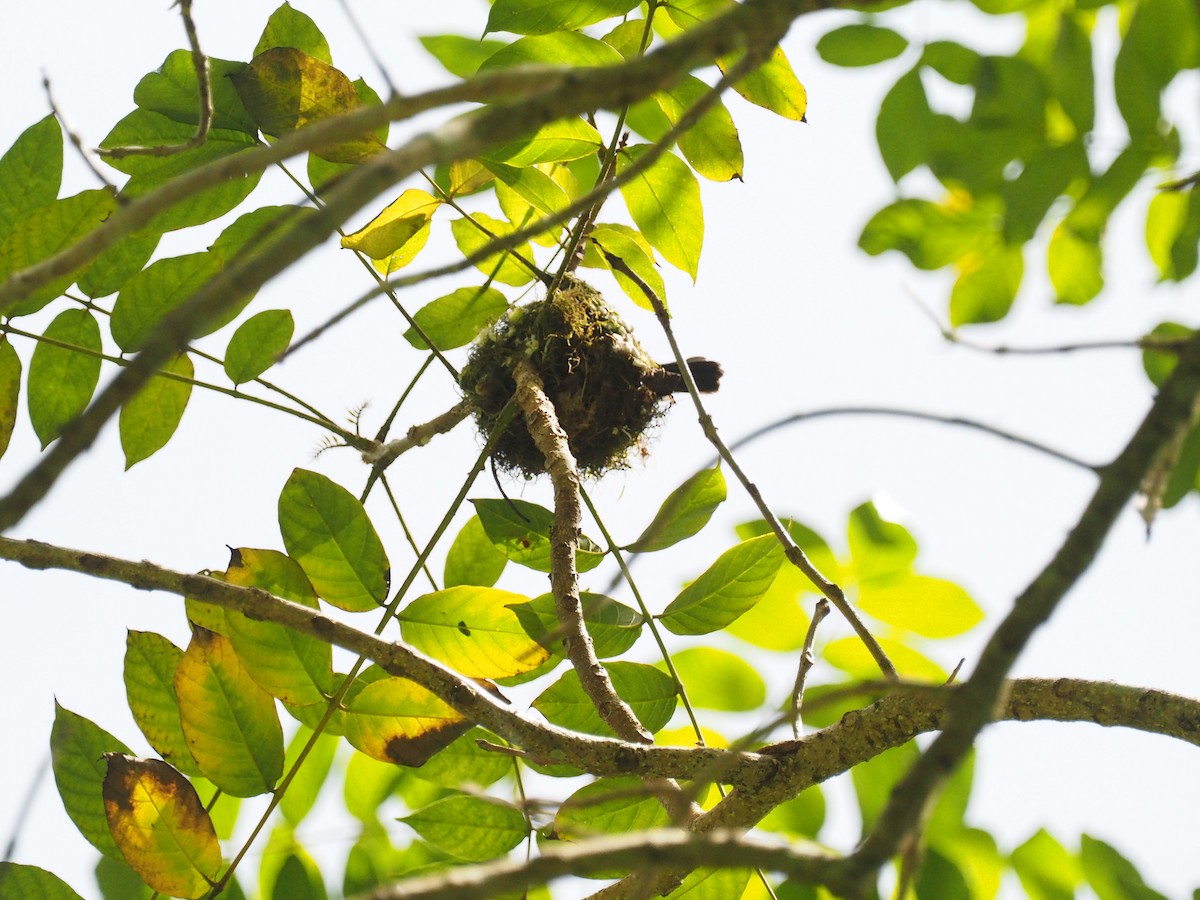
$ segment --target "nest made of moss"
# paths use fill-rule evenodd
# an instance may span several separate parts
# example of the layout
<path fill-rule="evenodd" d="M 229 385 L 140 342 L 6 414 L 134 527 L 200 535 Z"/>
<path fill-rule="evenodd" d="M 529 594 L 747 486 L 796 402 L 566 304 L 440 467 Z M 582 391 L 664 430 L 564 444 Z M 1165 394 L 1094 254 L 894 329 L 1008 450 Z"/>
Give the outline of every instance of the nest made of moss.
<path fill-rule="evenodd" d="M 590 285 L 569 277 L 553 295 L 512 310 L 476 342 L 459 381 L 475 408 L 476 425 L 485 437 L 496 429 L 500 415 L 515 393 L 513 370 L 516 363 L 525 358 L 540 375 L 581 473 L 593 476 L 628 465 L 629 450 L 639 445 L 648 427 L 659 417 L 665 405 L 662 396 L 646 384 L 647 375 L 659 368 L 632 336 L 630 329 Z M 545 458 L 536 447 L 519 410 L 495 445 L 494 459 L 501 468 L 532 478 L 545 471 Z"/>

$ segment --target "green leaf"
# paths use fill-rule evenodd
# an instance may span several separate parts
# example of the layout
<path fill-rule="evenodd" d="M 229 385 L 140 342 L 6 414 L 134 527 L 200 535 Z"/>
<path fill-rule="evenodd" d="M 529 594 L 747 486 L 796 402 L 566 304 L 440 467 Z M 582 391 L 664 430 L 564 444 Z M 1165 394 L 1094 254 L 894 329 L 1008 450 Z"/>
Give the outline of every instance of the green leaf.
<path fill-rule="evenodd" d="M 690 169 L 681 159 L 668 152 L 661 155 L 648 169 L 621 186 L 621 194 L 636 225 L 651 244 L 668 262 L 696 278 L 704 232 L 703 215 L 698 184 Z M 617 173 L 622 173 L 638 158 L 649 149 L 648 145 L 629 146 L 617 159 Z"/>
<path fill-rule="evenodd" d="M 511 221 L 518 221 L 505 206 L 503 188 L 507 188 L 522 199 L 530 207 L 542 213 L 550 215 L 558 213 L 570 204 L 571 199 L 566 192 L 550 174 L 535 167 L 516 168 L 499 163 L 486 163 L 486 167 L 497 179 L 497 196 Z"/>
<path fill-rule="evenodd" d="M 62 707 L 55 702 L 55 717 L 50 739 L 52 766 L 58 792 L 68 815 L 86 839 L 104 855 L 120 860 L 122 856 L 109 831 L 102 794 L 106 767 L 103 756 L 107 752 L 131 752 L 122 742 L 92 722 Z"/>
<path fill-rule="evenodd" d="M 332 649 L 329 643 L 274 623 L 256 620 L 233 610 L 226 610 L 225 616 L 228 634 L 239 659 L 255 682 L 264 690 L 293 707 L 326 703 L 332 682 Z M 246 548 L 231 550 L 231 560 L 223 578 L 231 584 L 265 590 L 273 595 L 313 609 L 319 608 L 315 591 L 299 564 L 293 559 L 277 551 Z"/>
<path fill-rule="evenodd" d="M 962 872 L 953 862 L 933 848 L 928 848 L 925 853 L 916 880 L 916 896 L 921 897 L 936 897 L 940 900 L 972 900 L 973 895 Z"/>
<path fill-rule="evenodd" d="M 117 209 L 117 202 L 108 188 L 87 191 L 42 205 L 28 213 L 0 242 L 0 280 L 40 262 L 73 245 L 96 228 Z M 6 316 L 15 317 L 35 312 L 60 295 L 76 279 L 78 270 L 62 275 L 43 287 L 33 291 L 16 304 L 3 310 Z"/>
<path fill-rule="evenodd" d="M 708 647 L 694 647 L 673 654 L 671 659 L 693 705 L 703 708 L 727 711 L 749 711 L 759 708 L 766 699 L 766 684 L 755 668 L 740 657 L 726 651 Z"/>
<path fill-rule="evenodd" d="M 188 747 L 180 722 L 179 706 L 174 687 L 175 672 L 184 652 L 163 636 L 149 632 L 128 631 L 124 661 L 124 681 L 129 709 L 137 725 L 153 749 L 177 770 L 189 775 L 200 775 Z"/>
<path fill-rule="evenodd" d="M 553 512 L 529 501 L 481 499 L 472 501 L 484 529 L 494 546 L 506 555 L 509 560 L 541 572 L 549 573 L 551 569 L 551 548 L 550 533 L 553 522 Z M 576 553 L 576 567 L 581 574 L 598 566 L 605 556 L 602 549 L 584 535 L 579 535 Z"/>
<path fill-rule="evenodd" d="M 482 40 L 456 35 L 432 35 L 418 38 L 422 45 L 448 72 L 463 79 L 472 77 L 484 61 L 505 45 L 503 41 L 489 40 Z"/>
<path fill-rule="evenodd" d="M 621 271 L 613 268 L 605 253 L 620 259 L 651 288 L 662 302 L 666 305 L 666 287 L 654 258 L 653 250 L 648 241 L 637 230 L 623 224 L 598 224 L 592 231 L 583 264 L 590 267 L 600 267 L 610 270 L 624 293 L 638 306 L 649 311 L 653 311 L 653 304 L 640 286 Z M 594 252 L 599 247 L 602 253 Z"/>
<path fill-rule="evenodd" d="M 298 826 L 307 816 L 315 804 L 321 789 L 325 784 L 341 742 L 338 737 L 327 733 L 314 737 L 313 732 L 302 725 L 293 736 L 285 751 L 285 771 L 290 771 L 300 760 L 300 754 L 312 741 L 312 745 L 279 803 L 280 812 L 291 826 Z"/>
<path fill-rule="evenodd" d="M 528 601 L 524 596 L 488 587 L 458 586 L 422 595 L 398 613 L 402 636 L 411 645 L 470 678 L 504 678 L 533 670 L 549 657 L 549 652 L 528 635 L 511 607 Z"/>
<path fill-rule="evenodd" d="M 487 164 L 498 163 L 517 168 L 540 164 L 575 160 L 595 153 L 603 146 L 603 141 L 594 127 L 579 118 L 566 118 L 545 125 L 533 132 L 514 139 L 500 146 L 488 149 L 481 159 Z"/>
<path fill-rule="evenodd" d="M 285 2 L 271 14 L 252 55 L 257 56 L 264 51 L 277 47 L 288 47 L 295 48 L 327 64 L 332 65 L 332 58 L 328 42 L 314 21 L 307 15 L 293 8 L 290 3 Z"/>
<path fill-rule="evenodd" d="M 666 498 L 652 521 L 635 541 L 623 548 L 631 552 L 651 552 L 667 548 L 698 533 L 708 522 L 718 506 L 727 498 L 726 484 L 720 466 L 700 471 L 689 478 Z"/>
<path fill-rule="evenodd" d="M 1159 134 L 1160 93 L 1183 68 L 1194 66 L 1200 34 L 1200 22 L 1195 7 L 1184 0 L 1148 0 L 1136 6 L 1115 60 L 1113 83 L 1116 103 L 1133 137 Z"/>
<path fill-rule="evenodd" d="M 983 612 L 962 587 L 946 580 L 917 575 L 903 575 L 879 580 L 868 580 L 860 584 L 857 606 L 863 611 L 885 623 L 929 638 L 940 639 L 964 633 L 983 620 Z"/>
<path fill-rule="evenodd" d="M 816 838 L 825 820 L 826 802 L 819 786 L 814 786 L 803 791 L 800 795 L 773 808 L 756 826 L 761 829 L 793 836 Z"/>
<path fill-rule="evenodd" d="M 224 366 L 226 374 L 235 385 L 252 381 L 268 369 L 279 359 L 289 346 L 294 330 L 294 321 L 290 310 L 266 310 L 256 314 L 240 325 L 231 338 L 225 355 Z"/>
<path fill-rule="evenodd" d="M 563 65 L 581 67 L 597 67 L 620 64 L 624 61 L 620 54 L 604 42 L 576 31 L 566 30 L 549 34 L 524 37 L 499 49 L 485 60 L 479 67 L 479 72 L 521 65 Z"/>
<path fill-rule="evenodd" d="M 511 223 L 496 219 L 484 213 L 474 213 L 471 217 L 455 219 L 450 224 L 452 234 L 461 253 L 466 257 L 484 249 L 496 238 L 507 236 L 518 229 Z M 475 267 L 491 279 L 510 286 L 523 286 L 534 280 L 535 276 L 531 269 L 514 258 L 514 254 L 532 262 L 533 254 L 529 243 L 525 242 L 502 253 L 494 253 L 475 263 Z"/>
<path fill-rule="evenodd" d="M 605 658 L 619 656 L 632 647 L 640 635 L 645 620 L 640 613 L 606 596 L 582 591 L 580 596 L 585 628 L 592 640 L 597 658 Z M 553 654 L 561 658 L 564 653 L 562 629 L 558 619 L 555 600 L 552 594 L 544 594 L 530 601 L 511 607 L 527 633 Z"/>
<path fill-rule="evenodd" d="M 1079 135 L 1084 135 L 1093 130 L 1095 121 L 1095 80 L 1091 38 L 1080 22 L 1078 16 L 1064 9 L 1061 17 L 1057 39 L 1050 63 L 1045 74 L 1052 93 L 1074 124 Z"/>
<path fill-rule="evenodd" d="M 904 37 L 890 29 L 862 23 L 843 26 L 825 34 L 817 42 L 816 49 L 821 58 L 831 64 L 848 67 L 869 66 L 897 57 L 907 48 L 908 43 Z"/>
<path fill-rule="evenodd" d="M 659 618 L 666 628 L 676 634 L 705 634 L 724 628 L 753 606 L 765 593 L 777 575 L 784 558 L 782 547 L 774 535 L 765 535 L 744 541 L 724 552 L 708 569 L 689 585 L 668 605 Z"/>
<path fill-rule="evenodd" d="M 895 202 L 877 212 L 866 225 L 859 239 L 859 246 L 870 255 L 878 255 L 887 250 L 899 250 L 907 256 L 915 267 L 924 270 L 936 270 L 995 240 L 995 222 L 985 209 L 967 203 L 955 202 L 962 198 L 952 194 L 945 202 L 938 204 L 924 200 L 908 199 Z"/>
<path fill-rule="evenodd" d="M 49 115 L 25 130 L 0 159 L 0 241 L 5 237 L 35 210 L 51 203 L 57 198 L 61 183 L 63 156 L 62 131 L 54 115 Z"/>
<path fill-rule="evenodd" d="M 568 841 L 585 839 L 600 834 L 630 834 L 654 828 L 668 827 L 672 822 L 658 798 L 651 794 L 642 780 L 628 775 L 597 779 L 571 794 L 560 806 L 554 818 L 553 829 L 555 834 Z M 629 868 L 614 867 L 583 876 L 590 878 L 619 878 L 628 873 Z"/>
<path fill-rule="evenodd" d="M 911 742 L 891 748 L 855 766 L 851 773 L 862 821 L 862 832 L 864 836 L 870 832 L 876 820 L 890 798 L 892 791 L 920 755 L 915 743 Z"/>
<path fill-rule="evenodd" d="M 529 35 L 539 35 L 577 30 L 612 17 L 625 15 L 637 5 L 637 0 L 524 0 L 496 0 L 491 9 L 484 34 L 500 31 Z"/>
<path fill-rule="evenodd" d="M 487 535 L 478 516 L 474 514 L 463 526 L 447 553 L 444 569 L 443 582 L 446 587 L 465 585 L 493 586 L 501 575 L 507 563 L 508 557 L 498 550 Z"/>
<path fill-rule="evenodd" d="M 507 310 L 509 303 L 504 294 L 495 288 L 481 286 L 457 289 L 449 294 L 431 301 L 413 315 L 415 321 L 440 350 L 449 350 L 471 343 L 484 329 L 489 327 Z M 426 350 L 428 346 L 412 327 L 404 332 L 405 339 L 418 350 Z"/>
<path fill-rule="evenodd" d="M 733 86 L 735 91 L 750 102 L 792 121 L 805 121 L 807 102 L 806 90 L 795 74 L 789 61 L 781 48 L 776 47 L 772 54 L 764 64 Z M 717 61 L 723 72 L 729 70 L 741 55 L 735 54 Z"/>
<path fill-rule="evenodd" d="M 1050 279 L 1056 293 L 1056 302 L 1073 305 L 1083 305 L 1095 298 L 1103 288 L 1102 253 L 1099 243 L 1088 239 L 1077 233 L 1065 223 L 1061 223 L 1055 230 L 1050 240 L 1047 257 Z"/>
<path fill-rule="evenodd" d="M 219 634 L 196 627 L 188 647 L 176 670 L 175 687 L 180 706 L 181 724 L 193 757 L 204 775 L 223 791 L 236 797 L 251 797 L 271 791 L 282 775 L 284 752 L 283 737 L 273 698 L 255 683 L 239 659 L 229 639 Z"/>
<path fill-rule="evenodd" d="M 151 900 L 152 891 L 123 859 L 116 859 L 102 855 L 98 859 L 94 869 L 95 877 L 103 900 Z"/>
<path fill-rule="evenodd" d="M 699 175 L 714 181 L 723 182 L 742 178 L 744 163 L 743 151 L 737 129 L 726 107 L 718 100 L 692 127 L 679 138 L 679 149 L 685 159 Z M 672 87 L 656 93 L 653 98 L 672 125 L 678 122 L 690 108 L 712 90 L 707 84 L 694 76 L 687 76 Z"/>
<path fill-rule="evenodd" d="M 855 576 L 858 581 L 863 582 L 872 579 L 881 579 L 908 574 L 917 555 L 917 544 L 911 534 L 899 523 L 885 519 L 871 500 L 853 509 L 848 520 L 848 543 Z"/>
<path fill-rule="evenodd" d="M 1087 154 L 1081 141 L 1074 141 L 1068 144 L 1046 148 L 1025 161 L 1020 173 L 1015 179 L 1005 182 L 1002 191 L 1005 207 L 1003 238 L 1010 245 L 1025 243 L 1033 238 L 1055 201 L 1068 191 L 1074 181 L 1090 177 Z"/>
<path fill-rule="evenodd" d="M 152 377 L 138 393 L 123 405 L 119 419 L 119 432 L 127 470 L 140 461 L 146 459 L 165 446 L 177 429 L 190 398 L 192 382 L 174 379 L 159 374 Z M 188 354 L 182 353 L 164 365 L 161 371 L 191 380 L 194 375 L 194 367 Z"/>
<path fill-rule="evenodd" d="M 70 886 L 53 874 L 36 866 L 19 864 L 3 860 L 0 864 L 0 897 L 27 900 L 83 900 Z"/>
<path fill-rule="evenodd" d="M 79 278 L 78 286 L 81 292 L 93 299 L 104 297 L 117 292 L 134 275 L 144 268 L 157 247 L 161 236 L 156 234 L 146 236 L 136 235 L 126 236 L 97 257 Z"/>
<path fill-rule="evenodd" d="M 1167 900 L 1164 896 L 1147 886 L 1133 864 L 1107 843 L 1085 834 L 1081 838 L 1080 860 L 1084 876 L 1088 884 L 1095 892 L 1099 900 Z"/>
<path fill-rule="evenodd" d="M 190 50 L 179 49 L 169 54 L 163 64 L 158 70 L 143 77 L 134 90 L 134 101 L 140 108 L 163 115 L 173 120 L 194 127 L 198 125 L 200 108 L 199 89 L 194 61 Z M 208 57 L 212 111 L 211 128 L 239 130 L 252 135 L 257 134 L 257 127 L 245 108 L 230 79 L 245 68 L 245 63 Z"/>
<path fill-rule="evenodd" d="M 880 668 L 858 637 L 848 637 L 835 640 L 826 645 L 820 655 L 823 660 L 854 678 L 864 680 L 879 678 Z M 946 671 L 927 657 L 903 643 L 882 638 L 877 641 L 902 677 L 938 684 L 944 683 L 947 677 Z"/>
<path fill-rule="evenodd" d="M 141 348 L 164 318 L 185 302 L 223 269 L 223 264 L 219 257 L 208 251 L 157 260 L 129 279 L 121 289 L 114 305 L 110 326 L 114 340 L 127 353 Z M 198 323 L 193 330 L 193 335 L 199 337 L 213 332 L 231 321 L 253 299 L 251 295 L 242 297 L 230 305 L 226 305 L 221 315 Z"/>
<path fill-rule="evenodd" d="M 897 182 L 905 175 L 927 161 L 931 150 L 929 123 L 931 114 L 924 88 L 917 68 L 900 77 L 883 99 L 876 122 L 876 137 L 881 156 L 893 180 Z"/>
<path fill-rule="evenodd" d="M 1033 900 L 1073 900 L 1082 877 L 1078 860 L 1044 829 L 1040 829 L 1033 836 L 1012 851 L 1010 862 L 1028 896 Z"/>
<path fill-rule="evenodd" d="M 503 754 L 490 751 L 479 746 L 478 741 L 485 740 L 498 745 L 502 743 L 499 739 L 478 728 L 458 738 L 444 749 L 435 754 L 421 768 L 411 771 L 415 777 L 447 789 L 460 790 L 470 787 L 481 788 L 489 786 L 512 771 L 513 765 Z"/>
<path fill-rule="evenodd" d="M 7 449 L 16 423 L 20 390 L 22 367 L 21 361 L 9 340 L 0 336 L 0 458 Z"/>
<path fill-rule="evenodd" d="M 1013 304 L 1023 276 L 1023 255 L 1020 247 L 1008 247 L 998 243 L 983 252 L 968 254 L 957 261 L 958 276 L 952 290 L 950 300 L 950 323 L 955 327 L 967 324 L 998 321 L 1006 315 Z"/>
<path fill-rule="evenodd" d="M 1155 387 L 1161 387 L 1174 369 L 1178 361 L 1178 354 L 1171 351 L 1146 348 L 1142 357 L 1144 370 Z M 1158 341 L 1187 340 L 1193 333 L 1192 329 L 1179 323 L 1163 322 L 1156 326 L 1146 337 Z"/>
<path fill-rule="evenodd" d="M 345 489 L 321 474 L 297 468 L 289 478 L 279 498 L 279 522 L 284 544 L 290 556 L 299 563 L 320 597 L 338 608 L 350 611 L 367 611 L 382 605 L 387 596 L 390 579 L 390 567 L 382 544 L 361 503 Z"/>
<path fill-rule="evenodd" d="M 690 873 L 679 886 L 666 895 L 666 900 L 726 900 L 730 898 L 743 896 L 752 873 L 749 869 L 711 869 L 699 868 Z"/>
<path fill-rule="evenodd" d="M 99 328 L 91 313 L 83 309 L 69 309 L 59 314 L 46 329 L 43 337 L 58 343 L 40 343 L 35 347 L 29 367 L 28 384 L 28 405 L 31 422 L 43 448 L 59 436 L 63 428 L 86 409 L 98 382 L 101 365 L 99 355 L 102 350 Z"/>
<path fill-rule="evenodd" d="M 617 693 L 630 707 L 641 724 L 652 733 L 659 731 L 671 719 L 677 703 L 676 687 L 670 677 L 652 666 L 628 662 L 610 662 L 605 667 Z M 553 723 L 572 730 L 595 734 L 612 736 L 613 732 L 601 719 L 592 702 L 585 693 L 574 670 L 568 670 L 531 704 Z"/>
<path fill-rule="evenodd" d="M 529 825 L 523 813 L 515 807 L 494 798 L 460 795 L 439 800 L 400 819 L 436 848 L 456 858 L 478 862 L 501 856 L 522 842 L 529 833 Z"/>

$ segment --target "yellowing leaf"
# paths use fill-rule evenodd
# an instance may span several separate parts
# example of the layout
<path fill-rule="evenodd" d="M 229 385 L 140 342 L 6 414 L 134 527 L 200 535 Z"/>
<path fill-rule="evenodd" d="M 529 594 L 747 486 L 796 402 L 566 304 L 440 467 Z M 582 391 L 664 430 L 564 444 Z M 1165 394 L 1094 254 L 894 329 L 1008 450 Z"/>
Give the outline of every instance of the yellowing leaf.
<path fill-rule="evenodd" d="M 180 706 L 181 722 L 192 755 L 203 774 L 225 792 L 238 797 L 254 796 L 272 790 L 282 773 L 284 751 L 282 731 L 273 699 L 255 683 L 237 656 L 228 638 L 195 626 L 192 639 L 176 670 L 175 687 Z"/>
<path fill-rule="evenodd" d="M 982 620 L 983 612 L 962 587 L 946 580 L 917 575 L 907 575 L 899 578 L 865 582 L 859 585 L 858 608 L 883 622 L 931 638 L 951 637 L 968 631 Z"/>
<path fill-rule="evenodd" d="M 434 754 L 451 743 L 473 726 L 462 715 L 426 689 L 407 679 L 395 677 L 384 677 L 367 685 L 346 702 L 345 736 L 356 749 L 379 761 L 418 768 Z"/>
<path fill-rule="evenodd" d="M 658 158 L 647 170 L 621 186 L 620 190 L 635 223 L 650 243 L 667 261 L 696 278 L 704 232 L 703 216 L 698 184 L 688 165 L 668 151 Z M 647 144 L 628 147 L 618 158 L 617 173 L 624 172 L 640 155 L 648 150 Z"/>
<path fill-rule="evenodd" d="M 510 607 L 528 601 L 524 596 L 488 587 L 464 585 L 430 593 L 416 599 L 398 614 L 402 636 L 407 642 L 465 675 L 474 678 L 500 678 L 513 676 L 535 669 L 550 656 L 549 652 L 529 636 Z"/>
<path fill-rule="evenodd" d="M 359 108 L 363 104 L 350 79 L 338 69 L 293 47 L 273 47 L 258 54 L 245 69 L 231 79 L 249 113 L 264 134 L 279 137 L 323 119 Z M 385 148 L 376 134 L 368 132 L 360 137 L 314 151 L 315 155 L 330 162 L 359 163 Z"/>
<path fill-rule="evenodd" d="M 805 121 L 807 102 L 806 90 L 795 74 L 782 48 L 776 47 L 772 54 L 764 64 L 734 85 L 734 90 L 750 102 L 769 110 L 785 118 L 796 121 Z M 717 61 L 723 71 L 728 71 L 740 57 L 739 53 Z"/>
<path fill-rule="evenodd" d="M 1084 305 L 1098 295 L 1104 284 L 1102 269 L 1102 251 L 1098 242 L 1086 239 L 1064 224 L 1060 224 L 1051 236 L 1047 257 L 1048 268 L 1051 281 L 1056 293 L 1056 302 L 1074 305 Z"/>
<path fill-rule="evenodd" d="M 222 863 L 221 851 L 212 822 L 192 785 L 178 772 L 161 760 L 135 758 L 122 753 L 105 753 L 107 772 L 104 782 L 104 805 L 112 835 L 126 860 L 138 875 L 154 890 L 173 897 L 200 898 L 207 893 L 215 881 Z"/>
<path fill-rule="evenodd" d="M 387 272 L 394 271 L 408 264 L 423 247 L 428 239 L 431 218 L 442 202 L 423 190 L 409 189 L 360 230 L 342 238 L 341 247 L 358 250 L 375 261 L 387 261 Z"/>

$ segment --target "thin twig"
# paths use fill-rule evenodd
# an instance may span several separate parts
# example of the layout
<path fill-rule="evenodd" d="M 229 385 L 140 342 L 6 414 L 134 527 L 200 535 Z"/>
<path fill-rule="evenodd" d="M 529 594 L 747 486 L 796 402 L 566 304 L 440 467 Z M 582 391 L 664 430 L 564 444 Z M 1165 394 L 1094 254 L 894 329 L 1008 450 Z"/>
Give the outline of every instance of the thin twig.
<path fill-rule="evenodd" d="M 1029 438 L 1024 437 L 977 420 L 961 417 L 900 408 L 869 406 L 848 406 L 827 408 L 798 412 L 760 427 L 730 444 L 730 450 L 737 450 L 769 434 L 789 426 L 822 418 L 844 416 L 879 416 L 905 418 L 966 428 L 982 432 L 1028 448 L 1096 475 L 1103 471 L 1103 466 L 1089 463 Z M 715 458 L 708 465 L 715 463 Z"/>
<path fill-rule="evenodd" d="M 447 433 L 470 415 L 474 405 L 464 399 L 450 409 L 429 421 L 411 426 L 403 437 L 384 444 L 375 443 L 362 454 L 363 461 L 372 465 L 372 481 L 401 455 L 411 449 L 426 445 L 435 436 Z"/>
<path fill-rule="evenodd" d="M 611 266 L 631 279 L 643 292 L 650 302 L 671 348 L 681 375 L 684 379 L 696 409 L 703 433 L 741 483 L 783 547 L 787 559 L 804 573 L 850 624 L 884 675 L 890 678 L 898 678 L 898 673 L 885 652 L 847 600 L 841 587 L 825 577 L 797 544 L 765 501 L 756 485 L 749 479 L 720 437 L 712 420 L 706 410 L 693 377 L 676 339 L 665 306 L 654 290 L 621 259 L 603 251 Z"/>
<path fill-rule="evenodd" d="M 387 86 L 390 96 L 398 96 L 400 92 L 381 56 L 377 51 L 368 33 L 352 9 L 349 0 L 339 0 L 343 12 L 377 70 Z"/>
<path fill-rule="evenodd" d="M 43 88 L 52 113 L 55 117 L 71 143 L 84 163 L 101 184 L 105 188 L 112 192 L 119 202 L 124 202 L 124 198 L 120 194 L 118 188 L 111 182 L 100 168 L 94 151 L 87 147 L 78 133 L 69 123 L 64 113 L 56 102 L 48 75 L 43 73 Z"/>
<path fill-rule="evenodd" d="M 800 739 L 800 723 L 801 709 L 807 675 L 814 664 L 813 647 L 818 626 L 830 611 L 828 601 L 823 598 L 816 603 L 804 641 L 791 696 L 790 714 L 793 736 Z"/>
<path fill-rule="evenodd" d="M 128 146 L 96 150 L 100 155 L 112 159 L 118 159 L 135 156 L 165 157 L 200 147 L 207 139 L 213 119 L 213 105 L 211 83 L 211 68 L 208 58 L 202 51 L 192 14 L 193 0 L 177 0 L 191 50 L 191 54 L 198 85 L 198 121 L 195 133 L 187 141 L 172 145 L 140 146 Z"/>

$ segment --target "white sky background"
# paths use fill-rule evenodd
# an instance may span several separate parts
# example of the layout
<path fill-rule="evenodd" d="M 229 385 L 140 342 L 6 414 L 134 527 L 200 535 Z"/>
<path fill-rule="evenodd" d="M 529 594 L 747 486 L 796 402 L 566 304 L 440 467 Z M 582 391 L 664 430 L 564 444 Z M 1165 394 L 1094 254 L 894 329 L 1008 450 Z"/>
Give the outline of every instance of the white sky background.
<path fill-rule="evenodd" d="M 854 16 L 830 12 L 798 22 L 784 45 L 809 93 L 809 125 L 788 123 L 732 97 L 728 102 L 747 149 L 745 184 L 703 184 L 707 236 L 697 285 L 664 269 L 683 351 L 721 359 L 728 374 L 709 408 L 727 440 L 799 410 L 842 404 L 888 405 L 972 416 L 1101 463 L 1119 450 L 1148 406 L 1151 392 L 1135 352 L 1121 351 L 1043 358 L 996 357 L 946 345 L 909 297 L 911 291 L 944 310 L 947 278 L 920 275 L 898 254 L 872 260 L 854 248 L 861 226 L 895 194 L 873 143 L 878 101 L 916 54 L 867 71 L 834 69 L 811 51 L 817 36 Z M 782 431 L 742 451 L 740 459 L 777 512 L 803 520 L 840 547 L 849 509 L 885 490 L 921 543 L 921 570 L 962 582 L 990 614 L 985 626 L 955 645 L 931 645 L 930 654 L 948 668 L 963 655 L 969 671 L 987 630 L 1054 551 L 1089 497 L 1094 479 L 1053 460 L 974 433 L 894 420 L 831 419 Z M 293 466 L 316 468 L 357 491 L 366 473 L 350 451 L 311 457 L 321 434 L 299 421 L 196 389 L 179 432 L 164 451 L 125 474 L 114 424 L 15 534 L 191 570 L 225 567 L 228 545 L 280 547 L 274 501 Z M 1128 853 L 1156 889 L 1178 897 L 1200 884 L 1194 810 L 1200 806 L 1195 748 L 1166 739 L 1081 725 L 994 726 L 982 738 L 970 819 L 1011 849 L 1043 824 L 1070 847 L 1085 830 Z M 85 579 L 0 565 L 0 672 L 8 687 L 0 701 L 0 840 L 11 833 L 23 786 L 46 758 L 54 698 L 143 751 L 147 748 L 128 714 L 120 672 L 126 629 L 155 630 L 187 643 L 179 601 Z M 1018 675 L 1100 677 L 1200 696 L 1194 498 L 1160 518 L 1150 543 L 1130 508 L 1097 563 L 1018 662 Z M 40 81 L 45 71 L 74 128 L 94 144 L 131 108 L 135 82 L 185 42 L 177 15 L 165 2 L 112 5 L 65 1 L 9 5 L 0 22 L 0 150 L 48 111 Z M 1086 310 L 1053 308 L 1041 249 L 1028 252 L 1026 287 L 1008 321 L 970 332 L 977 341 L 1026 345 L 1138 336 L 1166 317 L 1192 323 L 1195 286 L 1157 288 L 1141 235 L 1148 184 L 1108 231 L 1107 291 Z M 271 373 L 269 377 L 335 417 L 369 399 L 363 430 L 372 433 L 420 361 L 400 336 L 404 327 L 381 302 Z M 686 401 L 673 410 L 647 463 L 591 488 L 617 540 L 635 537 L 666 494 L 711 456 Z M 446 78 L 410 35 L 476 31 L 486 10 L 478 0 L 409 5 L 360 0 L 354 5 L 403 90 L 432 86 Z M 347 253 L 330 246 L 262 290 L 250 311 L 292 306 L 300 335 L 366 289 L 367 277 Z M 474 435 L 463 429 L 394 466 L 391 478 L 418 538 L 429 534 L 478 449 Z M 71 825 L 48 778 L 20 837 L 17 860 L 52 869 L 88 897 L 95 854 Z M 733 540 L 731 525 L 758 516 L 732 485 L 730 499 L 699 539 L 636 568 L 652 607 L 660 607 Z M 966 5 L 922 0 L 886 20 L 917 42 L 960 32 L 969 44 L 1009 50 L 1019 38 L 1015 26 L 963 13 Z M 276 0 L 198 5 L 197 20 L 204 49 L 213 56 L 247 60 Z M 335 4 L 299 0 L 328 36 L 338 68 L 384 87 Z M 397 425 L 424 420 L 453 402 L 444 374 L 433 371 Z M 0 490 L 7 490 L 34 460 L 37 444 L 24 417 L 0 468 Z M 343 858 L 354 828 L 309 821 L 300 834 L 319 857 Z M 369 508 L 386 541 L 397 581 L 411 559 L 378 493 Z M 597 279 L 654 353 L 666 353 L 655 322 Z M 467 273 L 410 291 L 409 309 L 478 278 Z M 279 177 L 267 176 L 250 202 L 296 202 L 298 193 Z M 846 847 L 857 826 L 849 794 L 843 807 L 826 836 Z M 95 186 L 69 149 L 64 194 Z M 1112 114 L 1102 118 L 1097 140 L 1118 149 L 1125 131 Z M 159 255 L 188 252 L 204 245 L 187 233 L 164 240 Z M 549 504 L 545 485 L 507 485 L 509 492 Z M 1173 93 L 1178 108 L 1195 109 L 1195 80 Z M 779 657 L 776 684 L 790 683 L 792 660 Z M 826 640 L 847 632 L 832 616 L 822 630 Z M 232 326 L 202 346 L 221 353 Z M 431 244 L 415 267 L 434 264 L 439 245 Z M 224 383 L 222 374 L 198 366 L 197 376 Z M 486 476 L 471 496 L 495 495 Z M 1196 169 L 1195 143 L 1181 170 Z M 606 569 L 584 586 L 602 589 Z M 31 347 L 16 343 L 27 366 Z"/>

